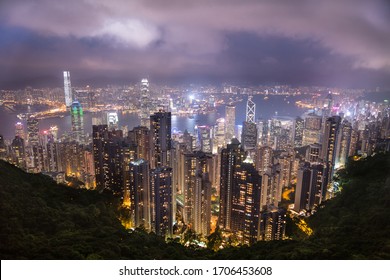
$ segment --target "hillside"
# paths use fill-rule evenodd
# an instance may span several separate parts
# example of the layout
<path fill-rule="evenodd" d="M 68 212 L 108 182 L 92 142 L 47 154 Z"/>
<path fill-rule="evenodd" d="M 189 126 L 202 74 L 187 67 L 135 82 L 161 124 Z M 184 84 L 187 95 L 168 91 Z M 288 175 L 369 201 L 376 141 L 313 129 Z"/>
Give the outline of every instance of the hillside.
<path fill-rule="evenodd" d="M 177 244 L 165 244 L 164 240 L 152 234 L 147 234 L 141 231 L 130 233 L 126 231 L 116 217 L 118 201 L 109 194 L 100 194 L 96 192 L 69 188 L 65 186 L 58 185 L 48 177 L 40 174 L 28 174 L 7 163 L 0 161 L 0 255 L 1 259 L 153 259 L 182 258 L 197 257 L 194 252 L 190 252 L 184 247 Z"/>
<path fill-rule="evenodd" d="M 140 230 L 130 233 L 126 231 L 118 220 L 118 199 L 108 194 L 99 194 L 93 191 L 80 190 L 58 185 L 45 175 L 28 174 L 7 163 L 0 161 L 0 259 L 390 259 L 390 219 L 388 214 L 390 209 L 390 155 L 379 154 L 375 157 L 353 162 L 338 176 L 343 191 L 335 198 L 327 202 L 308 222 L 314 233 L 311 237 L 296 234 L 296 230 L 289 231 L 294 240 L 255 243 L 252 247 L 228 248 L 215 252 L 205 249 L 188 248 L 174 242 L 166 243 L 154 234 L 148 234 Z"/>

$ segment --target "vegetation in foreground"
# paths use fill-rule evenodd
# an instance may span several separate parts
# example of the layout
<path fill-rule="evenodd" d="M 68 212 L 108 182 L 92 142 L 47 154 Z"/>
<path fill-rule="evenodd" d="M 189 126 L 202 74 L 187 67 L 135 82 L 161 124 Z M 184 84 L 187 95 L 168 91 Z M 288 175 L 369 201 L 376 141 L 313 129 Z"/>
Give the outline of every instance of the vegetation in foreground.
<path fill-rule="evenodd" d="M 119 200 L 111 195 L 58 185 L 48 177 L 40 174 L 28 174 L 5 162 L 0 161 L 0 259 L 390 259 L 390 218 L 388 214 L 390 209 L 390 154 L 386 153 L 352 162 L 338 176 L 342 191 L 333 199 L 325 203 L 307 222 L 313 230 L 313 234 L 309 236 L 302 233 L 291 219 L 287 230 L 290 240 L 267 242 L 259 242 L 250 247 L 231 247 L 216 251 L 205 248 L 186 247 L 174 241 L 168 242 L 152 233 L 147 233 L 139 229 L 129 232 L 122 225 L 118 219 Z M 215 243 L 215 236 L 207 239 Z"/>

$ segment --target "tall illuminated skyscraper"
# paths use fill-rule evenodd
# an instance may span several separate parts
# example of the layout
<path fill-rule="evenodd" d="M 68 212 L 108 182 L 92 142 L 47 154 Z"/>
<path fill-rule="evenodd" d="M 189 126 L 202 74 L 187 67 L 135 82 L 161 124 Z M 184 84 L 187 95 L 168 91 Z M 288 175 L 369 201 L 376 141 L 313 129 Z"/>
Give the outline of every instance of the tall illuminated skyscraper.
<path fill-rule="evenodd" d="M 294 211 L 299 212 L 302 210 L 309 211 L 316 207 L 321 203 L 322 199 L 322 192 L 323 184 L 322 184 L 324 172 L 324 166 L 321 164 L 311 164 L 306 161 L 305 165 L 298 170 L 297 183 L 295 193 Z"/>
<path fill-rule="evenodd" d="M 130 176 L 131 180 L 130 187 L 130 204 L 132 215 L 134 222 L 134 227 L 138 227 L 142 225 L 147 231 L 151 230 L 150 211 L 151 207 L 150 206 L 150 189 L 149 166 L 149 162 L 143 159 L 139 159 L 130 163 Z"/>
<path fill-rule="evenodd" d="M 129 139 L 136 145 L 136 158 L 139 159 L 143 159 L 149 161 L 150 161 L 150 132 L 148 128 L 142 126 L 138 126 L 133 128 L 133 130 L 129 131 L 128 134 Z"/>
<path fill-rule="evenodd" d="M 200 150 L 206 153 L 212 153 L 212 128 L 209 126 L 203 125 L 205 126 L 197 126 L 198 136 L 198 140 L 200 144 Z"/>
<path fill-rule="evenodd" d="M 241 139 L 242 145 L 245 150 L 252 150 L 256 148 L 257 144 L 257 127 L 255 123 L 245 121 L 243 124 L 242 134 Z"/>
<path fill-rule="evenodd" d="M 335 166 L 338 167 L 344 167 L 346 164 L 349 154 L 350 147 L 351 143 L 352 127 L 350 123 L 348 121 L 344 120 L 341 125 L 340 128 L 340 133 L 338 134 L 336 155 Z"/>
<path fill-rule="evenodd" d="M 28 142 L 30 146 L 34 146 L 39 144 L 39 134 L 38 119 L 33 116 L 30 116 L 27 120 L 27 126 L 28 138 Z"/>
<path fill-rule="evenodd" d="M 84 142 L 84 119 L 83 110 L 80 103 L 78 101 L 74 101 L 71 106 L 70 111 L 71 115 L 72 131 L 72 138 L 76 141 L 81 143 Z"/>
<path fill-rule="evenodd" d="M 225 139 L 226 143 L 230 143 L 231 141 L 235 136 L 235 106 L 231 104 L 230 105 L 226 105 L 225 110 L 225 125 L 226 123 L 225 130 L 226 128 Z"/>
<path fill-rule="evenodd" d="M 294 147 L 301 147 L 303 142 L 303 135 L 304 125 L 304 121 L 302 118 L 298 117 L 295 119 L 294 126 Z"/>
<path fill-rule="evenodd" d="M 338 142 L 337 140 L 338 138 L 340 128 L 341 118 L 340 116 L 332 116 L 334 117 L 327 118 L 325 123 L 324 140 L 323 138 L 322 154 L 323 160 L 326 166 L 326 172 L 325 176 L 324 183 L 323 192 L 323 197 L 325 197 L 326 191 L 328 189 L 332 186 L 332 182 L 335 169 L 336 154 Z"/>
<path fill-rule="evenodd" d="M 24 126 L 23 125 L 21 122 L 17 122 L 15 125 L 15 136 L 19 136 L 21 138 L 25 140 Z"/>
<path fill-rule="evenodd" d="M 261 184 L 262 179 L 258 172 L 255 168 L 251 159 L 247 159 L 237 166 L 233 178 L 232 199 L 231 222 L 231 229 L 237 236 L 240 243 L 250 245 L 256 242 L 258 237 L 258 231 L 260 211 L 260 206 Z"/>
<path fill-rule="evenodd" d="M 253 96 L 249 95 L 248 97 L 246 109 L 246 122 L 256 123 L 255 122 L 255 117 L 256 105 L 252 100 Z"/>
<path fill-rule="evenodd" d="M 168 237 L 172 236 L 173 228 L 174 215 L 173 210 L 173 204 L 174 198 L 172 186 L 172 168 L 166 167 L 159 167 L 152 171 L 151 178 L 151 196 L 152 200 L 151 207 L 151 217 L 152 229 L 156 234 L 161 236 Z"/>
<path fill-rule="evenodd" d="M 150 103 L 149 99 L 150 99 L 149 85 L 149 81 L 146 79 L 142 79 L 141 82 L 141 98 L 140 102 L 141 106 L 141 126 L 144 126 L 148 128 L 150 127 L 149 117 L 150 115 L 150 108 L 149 103 Z"/>
<path fill-rule="evenodd" d="M 232 214 L 232 195 L 234 184 L 234 174 L 236 170 L 237 166 L 239 166 L 244 159 L 245 153 L 241 146 L 241 143 L 235 138 L 233 138 L 230 145 L 229 143 L 226 149 L 222 149 L 221 156 L 221 168 L 220 191 L 220 204 L 219 223 L 222 228 L 227 230 L 231 230 Z"/>
<path fill-rule="evenodd" d="M 109 129 L 118 129 L 118 121 L 119 123 L 118 113 L 116 111 L 112 111 L 107 113 L 107 124 Z"/>
<path fill-rule="evenodd" d="M 171 112 L 160 111 L 150 116 L 150 126 L 151 148 L 151 165 L 152 169 L 159 167 L 166 166 L 170 166 L 171 162 L 171 155 L 170 155 L 172 147 L 171 126 Z"/>
<path fill-rule="evenodd" d="M 109 185 L 109 166 L 108 162 L 109 160 L 109 156 L 107 152 L 106 152 L 108 144 L 108 129 L 107 125 L 93 125 L 93 147 L 94 161 L 96 181 L 96 190 L 101 191 Z"/>
<path fill-rule="evenodd" d="M 200 151 L 195 151 L 197 152 L 185 154 L 184 167 L 184 176 L 185 180 L 184 185 L 184 211 L 183 216 L 184 222 L 190 226 L 196 233 L 206 236 L 210 234 L 211 198 L 211 183 L 209 179 L 209 175 L 211 156 Z"/>
<path fill-rule="evenodd" d="M 71 82 L 70 77 L 70 73 L 69 71 L 65 71 L 63 72 L 64 80 L 64 84 L 65 102 L 66 106 L 69 107 L 72 105 L 73 98 L 72 93 Z"/>
<path fill-rule="evenodd" d="M 302 142 L 302 146 L 304 146 L 316 143 L 320 143 L 321 138 L 322 122 L 322 117 L 314 114 L 310 114 L 305 117 L 303 133 Z"/>
<path fill-rule="evenodd" d="M 252 150 L 256 148 L 257 142 L 257 127 L 255 123 L 255 114 L 256 106 L 254 102 L 252 100 L 252 96 L 248 96 L 246 111 L 246 120 L 243 124 L 243 126 L 241 138 L 242 145 L 245 150 Z"/>

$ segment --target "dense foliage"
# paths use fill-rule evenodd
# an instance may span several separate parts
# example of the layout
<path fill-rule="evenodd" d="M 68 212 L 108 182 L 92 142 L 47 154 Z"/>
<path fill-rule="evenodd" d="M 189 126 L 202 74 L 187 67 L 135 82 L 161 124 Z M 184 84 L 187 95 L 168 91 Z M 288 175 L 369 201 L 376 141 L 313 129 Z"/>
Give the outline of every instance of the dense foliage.
<path fill-rule="evenodd" d="M 155 235 L 139 230 L 132 232 L 126 231 L 118 220 L 119 201 L 111 195 L 88 191 L 55 184 L 50 178 L 43 175 L 28 174 L 4 162 L 0 162 L 0 259 L 390 259 L 390 219 L 389 215 L 390 201 L 390 154 L 379 154 L 374 157 L 351 162 L 345 170 L 337 176 L 343 191 L 325 204 L 307 221 L 315 233 L 309 237 L 299 233 L 298 228 L 289 228 L 288 233 L 292 240 L 268 242 L 259 242 L 251 247 L 231 247 L 216 251 L 212 250 L 220 243 L 219 236 L 209 236 L 209 249 L 201 249 L 193 247 L 185 247 L 173 241 L 167 242 Z M 294 225 L 291 219 L 289 224 Z"/>

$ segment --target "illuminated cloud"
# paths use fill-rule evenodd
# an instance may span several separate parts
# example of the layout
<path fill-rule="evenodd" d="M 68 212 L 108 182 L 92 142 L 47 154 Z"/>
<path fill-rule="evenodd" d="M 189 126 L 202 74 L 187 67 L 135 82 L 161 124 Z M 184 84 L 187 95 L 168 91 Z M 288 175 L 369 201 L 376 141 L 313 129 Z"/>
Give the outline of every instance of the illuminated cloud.
<path fill-rule="evenodd" d="M 388 1 L 382 0 L 364 1 L 360 0 L 330 1 L 303 0 L 261 1 L 210 0 L 187 1 L 172 0 L 168 1 L 84 0 L 53 1 L 49 0 L 21 1 L 3 0 L 0 4 L 0 20 L 6 33 L 16 29 L 27 30 L 35 40 L 49 41 L 52 50 L 36 50 L 37 43 L 25 38 L 18 54 L 0 45 L 0 56 L 2 50 L 15 54 L 4 58 L 2 64 L 12 64 L 11 58 L 22 64 L 23 59 L 16 59 L 19 54 L 32 64 L 37 63 L 36 59 L 27 57 L 22 52 L 37 52 L 37 57 L 56 57 L 50 61 L 57 64 L 73 62 L 73 68 L 90 70 L 125 71 L 129 76 L 139 72 L 155 74 L 164 79 L 170 76 L 182 78 L 200 74 L 212 78 L 227 78 L 252 75 L 256 79 L 252 72 L 257 71 L 258 82 L 269 81 L 272 75 L 291 69 L 291 59 L 297 64 L 291 78 L 299 78 L 299 73 L 312 76 L 313 80 L 328 81 L 340 77 L 331 73 L 334 66 L 334 73 L 344 72 L 348 81 L 352 76 L 366 77 L 371 83 L 380 83 L 390 72 L 390 10 Z M 275 80 L 283 82 L 289 74 L 285 73 Z M 57 56 L 65 53 L 74 57 L 61 58 Z M 15 41 L 17 36 L 9 35 L 11 43 Z M 287 45 L 293 45 L 294 58 Z M 300 44 L 305 52 L 299 52 Z M 241 53 L 240 48 L 247 51 Z M 251 60 L 247 56 L 257 58 Z M 62 42 L 56 44 L 51 41 Z"/>

